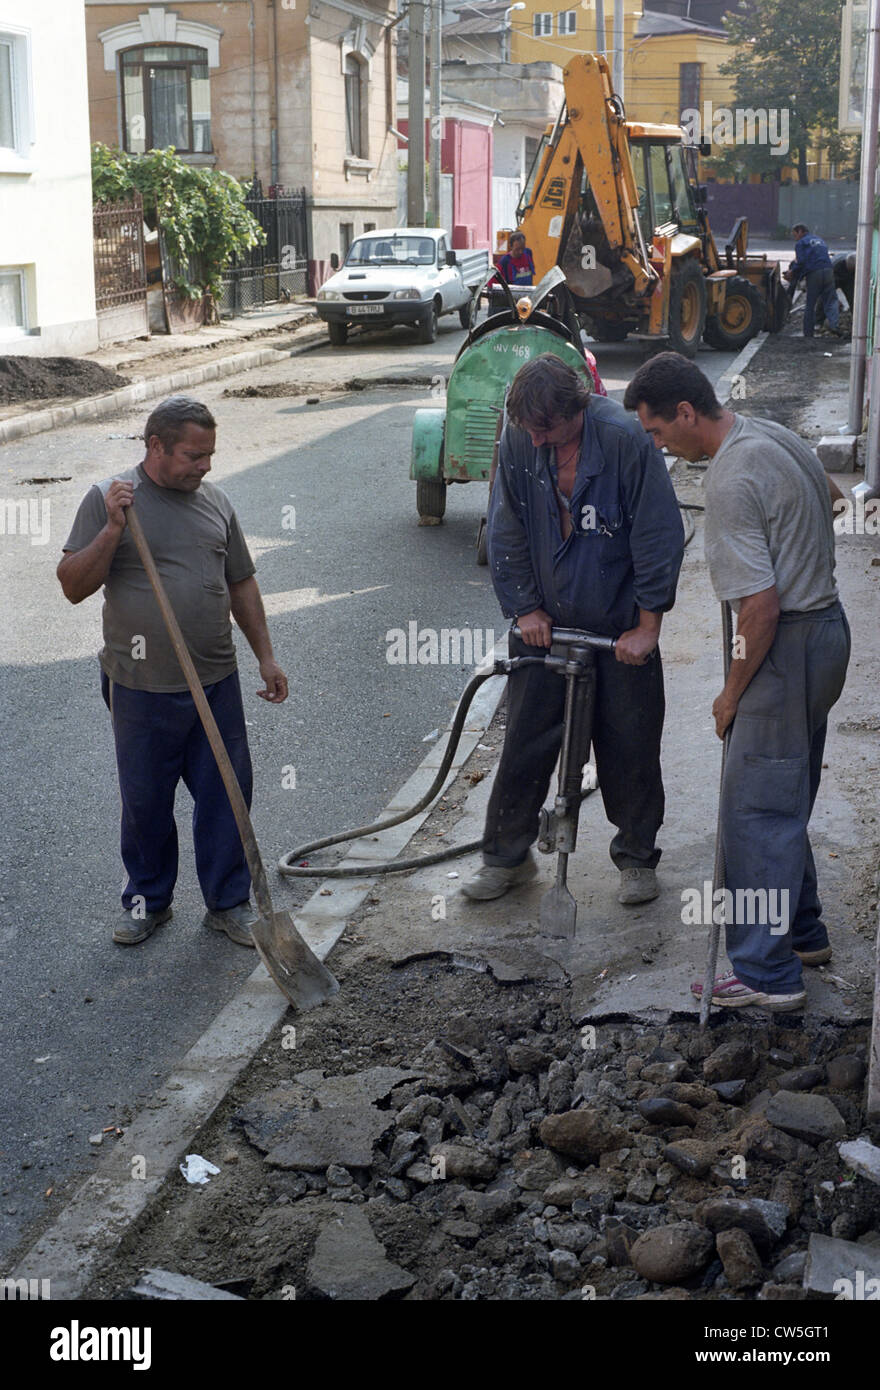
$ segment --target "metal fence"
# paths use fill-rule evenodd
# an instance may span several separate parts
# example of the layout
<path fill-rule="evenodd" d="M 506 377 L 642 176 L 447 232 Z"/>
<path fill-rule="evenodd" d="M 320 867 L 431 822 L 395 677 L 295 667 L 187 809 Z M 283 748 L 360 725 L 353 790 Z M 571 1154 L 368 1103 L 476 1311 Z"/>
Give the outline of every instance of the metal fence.
<path fill-rule="evenodd" d="M 94 264 L 96 303 L 98 312 L 117 308 L 122 305 L 143 303 L 146 299 L 146 273 L 143 231 L 143 209 L 140 193 L 123 202 L 96 204 L 93 210 Z"/>
<path fill-rule="evenodd" d="M 258 180 L 254 182 L 245 203 L 266 234 L 265 243 L 234 259 L 223 275 L 221 296 L 218 307 L 221 316 L 232 316 L 265 304 L 288 300 L 306 293 L 309 257 L 310 200 L 304 189 L 294 192 L 278 188 L 270 188 L 270 196 L 264 196 Z"/>

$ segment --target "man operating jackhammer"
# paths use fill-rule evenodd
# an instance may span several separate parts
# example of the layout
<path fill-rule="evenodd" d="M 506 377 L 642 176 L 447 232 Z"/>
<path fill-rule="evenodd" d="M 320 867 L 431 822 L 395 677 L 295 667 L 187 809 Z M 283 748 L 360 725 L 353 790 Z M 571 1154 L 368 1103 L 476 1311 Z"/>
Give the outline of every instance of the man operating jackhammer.
<path fill-rule="evenodd" d="M 658 444 L 693 462 L 707 455 L 712 462 L 705 476 L 705 551 L 712 585 L 719 600 L 728 601 L 739 616 L 729 675 L 712 708 L 718 738 L 731 730 L 721 789 L 721 842 L 729 900 L 743 907 L 726 927 L 727 952 L 734 969 L 714 981 L 712 1004 L 730 1009 L 756 1005 L 780 1012 L 800 1008 L 805 1001 L 801 965 L 820 965 L 832 958 L 807 828 L 819 785 L 828 714 L 842 692 L 850 650 L 849 628 L 836 589 L 832 501 L 842 497 L 815 455 L 793 432 L 774 422 L 735 414 L 721 407 L 709 381 L 695 365 L 676 353 L 661 353 L 640 367 L 623 398 Z M 771 921 L 753 906 L 772 897 L 778 908 Z M 690 986 L 697 998 L 703 994 L 701 980 Z"/>
<path fill-rule="evenodd" d="M 591 395 L 587 380 L 555 355 L 545 354 L 522 366 L 511 385 L 488 517 L 488 552 L 493 584 L 504 614 L 519 626 L 523 640 L 509 636 L 511 656 L 543 655 L 550 646 L 552 626 L 578 628 L 618 639 L 614 651 L 596 651 L 596 691 L 592 741 L 601 793 L 608 819 L 617 829 L 609 850 L 620 875 L 620 903 L 643 903 L 658 896 L 656 838 L 665 810 L 659 753 L 665 705 L 658 641 L 663 613 L 673 606 L 683 551 L 683 524 L 664 460 L 642 428 L 616 402 Z M 565 681 L 540 665 L 521 668 L 508 679 L 506 738 L 486 818 L 482 867 L 462 888 L 467 897 L 480 900 L 496 898 L 537 874 L 531 849 L 562 741 Z"/>
<path fill-rule="evenodd" d="M 102 694 L 111 714 L 122 803 L 121 852 L 128 879 L 122 895 L 123 912 L 112 937 L 119 945 L 137 945 L 170 919 L 178 865 L 178 845 L 174 811 L 175 790 L 181 778 L 194 798 L 193 831 L 197 871 L 207 910 L 203 924 L 253 948 L 251 926 L 258 918 L 249 900 L 251 880 L 227 793 L 142 563 L 126 524 L 125 509 L 133 504 L 248 805 L 251 799 L 252 775 L 230 619 L 230 611 L 257 658 L 265 688 L 256 693 L 276 704 L 288 698 L 288 681 L 274 657 L 253 562 L 232 505 L 223 491 L 205 480 L 215 448 L 215 419 L 204 405 L 183 395 L 165 400 L 151 412 L 143 432 L 147 450 L 140 465 L 92 487 L 80 505 L 57 572 L 65 596 L 76 605 L 104 586 L 103 649 L 100 654 Z"/>

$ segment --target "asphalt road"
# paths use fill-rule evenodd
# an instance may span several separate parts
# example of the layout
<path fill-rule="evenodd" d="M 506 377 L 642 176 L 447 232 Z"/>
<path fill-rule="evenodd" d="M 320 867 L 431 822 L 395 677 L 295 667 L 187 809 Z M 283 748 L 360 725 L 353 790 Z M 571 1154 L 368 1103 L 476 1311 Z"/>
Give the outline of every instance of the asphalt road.
<path fill-rule="evenodd" d="M 50 535 L 0 535 L 0 572 L 5 601 L 0 630 L 0 726 L 8 756 L 0 848 L 5 872 L 0 890 L 2 1110 L 0 1138 L 0 1275 L 9 1253 L 44 1213 L 55 1211 L 74 1178 L 88 1174 L 99 1150 L 88 1139 L 137 1110 L 254 967 L 254 954 L 202 928 L 185 790 L 180 795 L 181 866 L 172 923 L 137 948 L 119 948 L 109 939 L 119 909 L 118 796 L 108 715 L 99 695 L 100 598 L 72 608 L 64 599 L 53 573 L 78 502 L 92 483 L 138 462 L 145 410 L 28 439 L 0 451 L 3 500 L 49 502 Z M 432 745 L 424 739 L 447 721 L 467 677 L 464 667 L 388 664 L 388 634 L 414 621 L 422 628 L 467 628 L 500 635 L 504 628 L 485 569 L 476 566 L 474 545 L 487 487 L 450 487 L 445 525 L 418 529 L 408 466 L 413 410 L 431 401 L 464 336 L 449 318 L 434 345 L 420 347 L 404 329 L 354 335 L 344 350 L 322 346 L 285 364 L 204 388 L 200 393 L 218 418 L 218 447 L 212 478 L 229 492 L 254 553 L 278 657 L 292 680 L 288 704 L 274 709 L 255 697 L 259 677 L 251 653 L 238 641 L 256 787 L 254 819 L 267 865 L 296 843 L 376 817 Z M 619 394 L 646 352 L 639 344 L 596 347 L 610 393 Z M 379 376 L 404 372 L 429 376 L 436 385 L 346 393 L 337 386 L 354 375 Z M 230 388 L 313 383 L 317 405 L 298 395 L 243 399 L 223 396 Z M 272 879 L 278 907 L 301 904 L 312 889 Z M 733 356 L 704 350 L 699 363 L 715 379 L 729 366 Z"/>

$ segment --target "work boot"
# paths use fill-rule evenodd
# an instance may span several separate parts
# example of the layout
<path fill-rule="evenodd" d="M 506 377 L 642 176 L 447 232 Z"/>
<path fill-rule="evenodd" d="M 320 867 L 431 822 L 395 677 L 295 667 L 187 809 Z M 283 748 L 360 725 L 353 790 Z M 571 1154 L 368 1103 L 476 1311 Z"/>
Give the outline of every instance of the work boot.
<path fill-rule="evenodd" d="M 641 868 L 633 867 L 620 870 L 620 889 L 617 900 L 622 904 L 632 905 L 651 901 L 659 895 L 660 888 L 653 868 Z"/>
<path fill-rule="evenodd" d="M 229 909 L 221 910 L 208 910 L 203 920 L 203 925 L 225 933 L 230 939 L 238 944 L 255 949 L 251 928 L 260 918 L 250 901 L 247 900 Z"/>
<path fill-rule="evenodd" d="M 113 931 L 112 938 L 117 944 L 130 945 L 138 944 L 152 935 L 156 928 L 166 923 L 172 916 L 172 908 L 169 906 L 163 909 L 149 913 L 142 917 L 134 917 L 130 910 L 124 910 L 120 921 Z"/>
<path fill-rule="evenodd" d="M 470 899 L 481 901 L 494 899 L 502 896 L 511 889 L 533 879 L 537 874 L 537 865 L 530 850 L 525 859 L 518 865 L 511 867 L 484 865 L 468 880 L 462 886 L 462 893 Z"/>

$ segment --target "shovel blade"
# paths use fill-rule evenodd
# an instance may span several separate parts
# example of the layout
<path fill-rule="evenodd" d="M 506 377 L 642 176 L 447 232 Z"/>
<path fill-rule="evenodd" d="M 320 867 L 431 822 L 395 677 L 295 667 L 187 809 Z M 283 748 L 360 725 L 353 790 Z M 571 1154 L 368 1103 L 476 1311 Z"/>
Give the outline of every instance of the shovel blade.
<path fill-rule="evenodd" d="M 577 912 L 577 903 L 566 885 L 556 882 L 542 897 L 540 909 L 540 921 L 542 933 L 549 936 L 571 939 L 575 936 Z"/>
<path fill-rule="evenodd" d="M 339 983 L 306 943 L 296 928 L 288 912 L 273 911 L 271 918 L 261 917 L 251 928 L 257 950 L 270 975 L 295 1010 L 302 1012 L 321 1005 L 338 992 Z"/>

